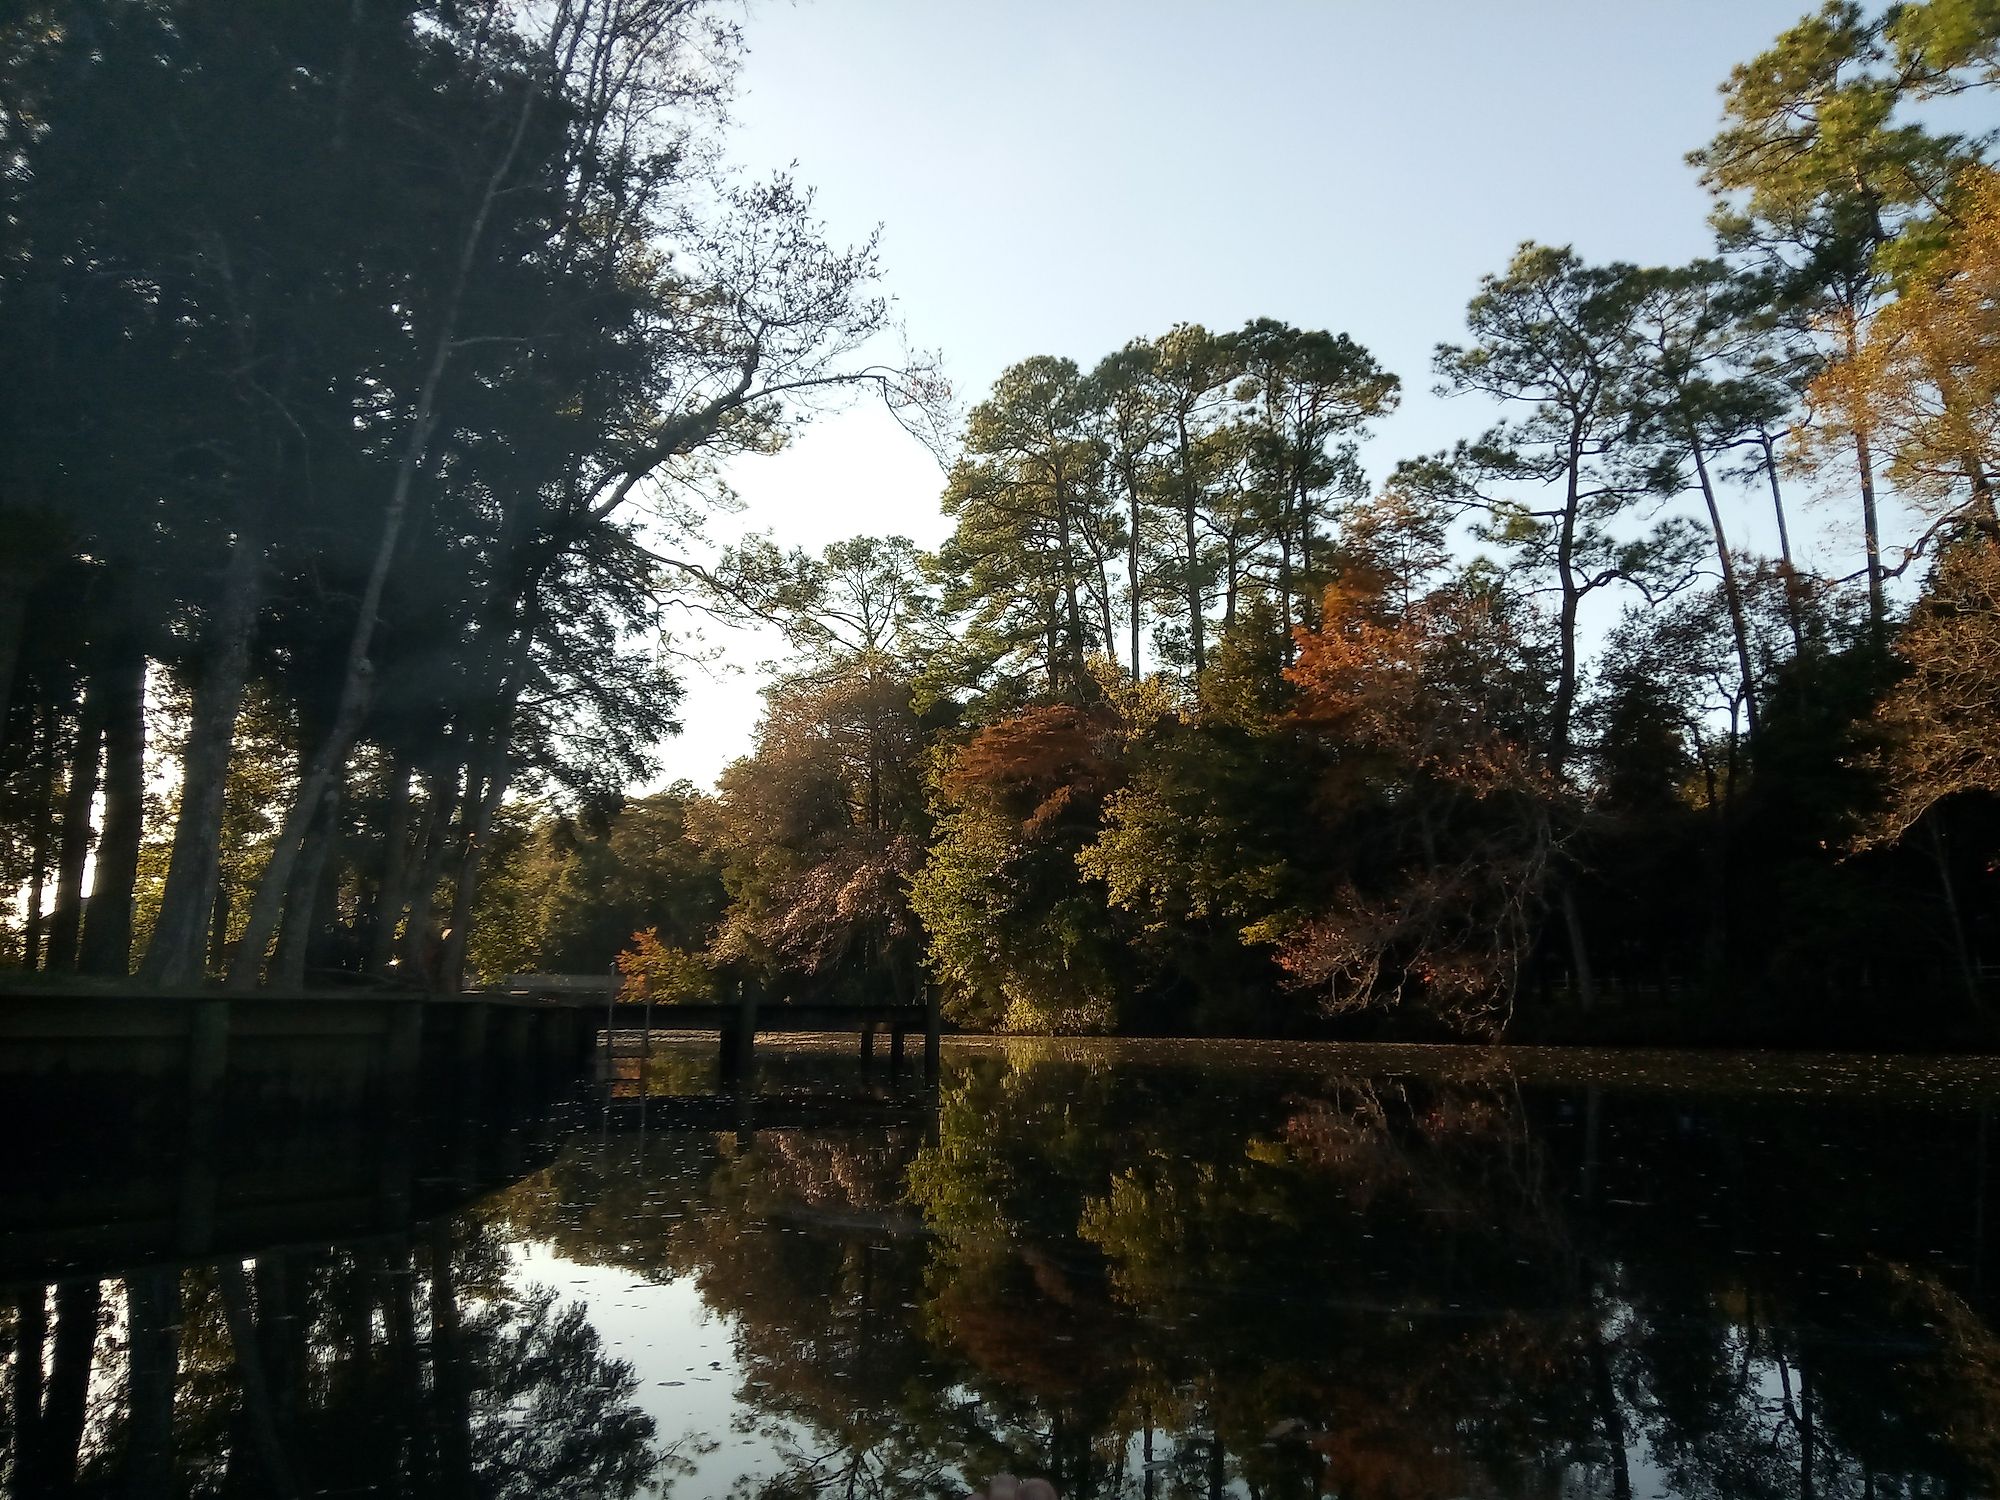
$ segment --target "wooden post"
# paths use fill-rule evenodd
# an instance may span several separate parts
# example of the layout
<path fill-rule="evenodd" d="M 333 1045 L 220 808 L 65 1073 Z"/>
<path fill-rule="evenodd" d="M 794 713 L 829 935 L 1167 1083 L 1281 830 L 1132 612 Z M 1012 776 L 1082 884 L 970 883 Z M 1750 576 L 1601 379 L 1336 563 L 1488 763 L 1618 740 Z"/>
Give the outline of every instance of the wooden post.
<path fill-rule="evenodd" d="M 218 1176 L 215 1155 L 219 1147 L 232 1003 L 225 999 L 196 999 L 191 1005 L 187 1084 L 187 1130 L 176 1222 L 177 1247 L 182 1255 L 198 1256 L 208 1251 L 213 1235 Z"/>
<path fill-rule="evenodd" d="M 412 997 L 387 1000 L 382 1054 L 383 1098 L 379 1128 L 382 1139 L 378 1227 L 386 1231 L 398 1229 L 407 1224 L 413 1198 L 414 1172 L 413 1147 L 425 1008 L 424 999 Z"/>
<path fill-rule="evenodd" d="M 874 1022 L 870 1021 L 862 1023 L 860 1042 L 860 1058 L 864 1066 L 873 1060 L 876 1027 Z"/>
<path fill-rule="evenodd" d="M 421 1056 L 425 1002 L 417 998 L 400 998 L 384 1002 L 389 1008 L 384 1035 L 383 1062 L 385 1078 L 391 1090 L 401 1094 L 417 1073 Z"/>
<path fill-rule="evenodd" d="M 192 1002 L 188 1081 L 191 1111 L 198 1112 L 217 1104 L 227 1064 L 231 1009 L 230 1000 L 204 998 Z"/>
<path fill-rule="evenodd" d="M 643 1034 L 639 1069 L 638 1090 L 642 1103 L 648 1090 L 652 1039 L 652 1012 L 653 1002 L 649 985 L 643 1001 Z"/>
<path fill-rule="evenodd" d="M 747 1075 L 753 1065 L 757 1004 L 754 990 L 748 982 L 739 980 L 737 994 L 738 1008 L 732 1024 L 727 1025 L 723 1033 L 720 1061 L 722 1078 L 727 1082 L 734 1082 Z"/>
<path fill-rule="evenodd" d="M 615 1020 L 619 986 L 617 969 L 614 962 L 610 975 L 610 985 L 607 996 L 603 1075 L 608 1091 L 615 1076 Z"/>
<path fill-rule="evenodd" d="M 892 1076 L 900 1075 L 904 1064 L 905 1032 L 902 1025 L 891 1023 L 890 1070 Z"/>
<path fill-rule="evenodd" d="M 462 1067 L 476 1067 L 483 1058 L 488 1022 L 488 1004 L 483 1000 L 461 1002 L 458 1006 L 457 1046 L 458 1060 Z"/>
<path fill-rule="evenodd" d="M 757 1000 L 755 986 L 749 981 L 744 981 L 739 990 L 739 1009 L 737 1021 L 739 1041 L 738 1054 L 740 1074 L 746 1078 L 750 1076 L 754 1067 L 754 1051 L 756 1031 Z"/>
<path fill-rule="evenodd" d="M 484 999 L 456 1002 L 455 1072 L 460 1112 L 464 1113 L 484 1102 L 484 1059 L 487 1037 L 489 1005 Z"/>
<path fill-rule="evenodd" d="M 924 1080 L 927 1086 L 936 1087 L 940 1079 L 941 1005 L 936 987 L 925 981 L 922 985 L 925 1004 Z"/>

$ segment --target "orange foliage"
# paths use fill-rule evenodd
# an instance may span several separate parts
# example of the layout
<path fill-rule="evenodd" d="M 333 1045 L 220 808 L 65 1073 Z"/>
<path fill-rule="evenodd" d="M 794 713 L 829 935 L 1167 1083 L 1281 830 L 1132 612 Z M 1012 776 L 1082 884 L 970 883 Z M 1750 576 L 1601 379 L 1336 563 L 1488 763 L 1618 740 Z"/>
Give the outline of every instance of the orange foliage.
<path fill-rule="evenodd" d="M 1502 722 L 1516 706 L 1506 672 L 1493 669 L 1512 647 L 1509 630 L 1485 597 L 1460 591 L 1440 591 L 1418 600 L 1398 615 L 1389 611 L 1379 579 L 1364 575 L 1327 588 L 1318 629 L 1295 631 L 1299 654 L 1285 676 L 1299 692 L 1292 718 L 1348 748 L 1393 759 L 1405 770 L 1424 773 L 1480 794 L 1534 781 L 1533 754 Z"/>
<path fill-rule="evenodd" d="M 986 801 L 1015 816 L 1028 836 L 1044 831 L 1072 807 L 1093 807 L 1115 785 L 1117 770 L 1114 742 L 1118 724 L 1109 710 L 1053 705 L 1030 708 L 983 728 L 961 752 L 943 778 L 944 792 L 957 803 Z"/>
<path fill-rule="evenodd" d="M 1549 855 L 1548 778 L 1534 747 L 1520 645 L 1495 599 L 1472 587 L 1442 588 L 1393 610 L 1379 577 L 1356 571 L 1326 592 L 1320 628 L 1295 632 L 1299 653 L 1286 675 L 1297 692 L 1289 720 L 1318 737 L 1331 753 L 1318 807 L 1344 828 L 1354 854 L 1349 877 L 1330 883 L 1322 907 L 1295 923 L 1275 955 L 1294 983 L 1321 989 L 1329 1012 L 1396 1003 L 1408 992 L 1464 1030 L 1496 1033 L 1509 1013 L 1516 975 L 1532 934 Z"/>

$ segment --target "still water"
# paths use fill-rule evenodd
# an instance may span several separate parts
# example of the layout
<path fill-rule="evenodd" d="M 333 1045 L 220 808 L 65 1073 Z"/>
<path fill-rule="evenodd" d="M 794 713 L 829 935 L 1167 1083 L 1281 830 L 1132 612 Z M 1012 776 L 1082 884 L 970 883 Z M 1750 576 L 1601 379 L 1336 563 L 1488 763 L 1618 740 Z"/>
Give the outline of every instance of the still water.
<path fill-rule="evenodd" d="M 1051 1476 L 1065 1496 L 1477 1497 L 1979 1496 L 2000 1488 L 2000 1275 L 1989 1185 L 2000 1068 L 1986 1063 L 1240 1045 L 950 1044 L 938 1100 L 845 1058 L 802 1051 L 761 1061 L 759 1105 L 690 1104 L 672 1095 L 705 1084 L 706 1051 L 662 1059 L 646 1096 L 456 1124 L 460 1137 L 376 1149 L 354 1140 L 238 1143 L 261 1164 L 224 1193 L 229 1244 L 192 1260 L 159 1247 L 188 1228 L 88 1223 L 51 1187 L 49 1224 L 0 1234 L 0 1492 L 7 1495 L 958 1496 L 998 1471 Z"/>

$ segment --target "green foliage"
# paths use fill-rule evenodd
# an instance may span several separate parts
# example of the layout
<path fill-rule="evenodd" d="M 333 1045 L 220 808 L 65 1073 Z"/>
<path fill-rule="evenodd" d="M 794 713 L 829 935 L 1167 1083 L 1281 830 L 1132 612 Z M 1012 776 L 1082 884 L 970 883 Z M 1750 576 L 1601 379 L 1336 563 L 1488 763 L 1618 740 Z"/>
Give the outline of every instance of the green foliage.
<path fill-rule="evenodd" d="M 689 835 L 689 820 L 702 797 L 685 782 L 666 791 L 632 800 L 594 832 L 570 819 L 523 807 L 498 828 L 491 872 L 483 884 L 469 951 L 474 969 L 489 980 L 519 972 L 607 973 L 635 933 L 648 932 L 671 948 L 696 952 L 705 948 L 723 909 L 724 893 L 718 865 Z"/>
<path fill-rule="evenodd" d="M 741 40 L 708 0 L 295 9 L 120 0 L 33 8 L 0 45 L 0 876 L 8 951 L 53 971 L 73 962 L 81 912 L 133 912 L 148 982 L 299 983 L 332 968 L 425 976 L 607 970 L 618 954 L 678 994 L 703 966 L 799 999 L 914 999 L 929 975 L 962 1023 L 1022 1030 L 1328 1030 L 1396 1023 L 1490 1035 L 1520 1007 L 1534 1024 L 1576 1024 L 1603 982 L 1702 984 L 1711 1020 L 1824 1001 L 1848 978 L 1876 1017 L 1955 970 L 1974 1012 L 2000 936 L 1984 657 L 1994 488 L 1996 182 L 1984 140 L 1940 128 L 1940 102 L 1991 97 L 2000 45 L 1994 0 L 1822 6 L 1729 76 L 1719 134 L 1693 159 L 1714 196 L 1718 254 L 1671 267 L 1608 263 L 1531 241 L 1473 290 L 1462 337 L 1435 350 L 1441 389 L 1498 409 L 1482 434 L 1371 477 L 1360 446 L 1402 387 L 1351 335 L 1260 316 L 1226 332 L 1184 322 L 1085 362 L 1039 354 L 1012 363 L 968 414 L 941 499 L 952 533 L 929 555 L 904 537 L 853 536 L 811 554 L 760 535 L 719 550 L 703 534 L 725 460 L 776 449 L 823 398 L 872 388 L 914 421 L 944 394 L 930 372 L 860 363 L 887 320 L 872 245 L 829 247 L 802 187 L 726 178 L 718 137 Z M 754 746 L 705 797 L 685 786 L 637 798 L 681 709 L 669 610 L 683 605 L 784 639 Z M 1862 557 L 1832 528 L 1794 551 L 1784 488 L 1799 471 L 1861 514 Z M 1098 1226 L 1172 1220 L 1203 1184 L 1114 1201 Z M 1745 550 L 1746 484 L 1779 529 L 1775 560 Z M 1768 894 L 1784 914 L 1779 938 L 1746 917 Z"/>

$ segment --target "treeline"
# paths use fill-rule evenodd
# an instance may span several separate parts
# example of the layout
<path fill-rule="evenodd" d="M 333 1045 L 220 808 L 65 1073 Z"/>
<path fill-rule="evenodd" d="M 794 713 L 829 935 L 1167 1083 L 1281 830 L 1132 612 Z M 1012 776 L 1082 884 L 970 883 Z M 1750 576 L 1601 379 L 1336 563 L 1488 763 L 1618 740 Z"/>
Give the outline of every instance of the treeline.
<path fill-rule="evenodd" d="M 702 169 L 720 38 L 693 5 L 574 5 L 549 12 L 372 11 L 277 49 L 254 16 L 132 4 L 87 11 L 130 49 L 50 21 L 11 50 L 12 192 L 8 525 L 39 528 L 7 716 L 8 824 L 28 968 L 98 967 L 136 910 L 150 980 L 288 981 L 331 967 L 458 981 L 469 940 L 479 973 L 611 963 L 686 994 L 708 973 L 814 997 L 942 987 L 960 1022 L 1034 1029 L 1306 1029 L 1357 1011 L 1466 1034 L 1590 1027 L 1827 1039 L 1983 1032 L 2000 847 L 2000 544 L 1990 477 L 2000 458 L 2000 179 L 1982 141 L 1928 127 L 1939 100 L 1989 99 L 2000 70 L 2000 18 L 1977 0 L 1818 11 L 1729 79 L 1720 134 L 1692 159 L 1715 196 L 1716 254 L 1684 266 L 1602 265 L 1534 244 L 1482 283 L 1432 375 L 1499 419 L 1476 437 L 1367 479 L 1359 450 L 1402 386 L 1351 338 L 1263 319 L 1226 333 L 1183 324 L 1099 360 L 1025 359 L 970 413 L 942 501 L 956 529 L 938 552 L 862 536 L 810 556 L 758 540 L 699 566 L 674 560 L 705 464 L 782 438 L 788 392 L 885 379 L 849 360 L 883 315 L 866 294 L 869 252 L 828 253 L 790 188 L 724 197 Z M 670 585 L 791 642 L 753 750 L 716 787 L 623 803 L 673 712 L 672 678 L 640 643 Z M 148 86 L 215 132 L 214 159 L 168 132 L 130 194 L 101 191 Z M 178 757 L 176 813 L 146 820 L 141 701 Z M 246 139 L 226 101 L 261 80 L 279 125 Z M 105 811 L 90 902 L 79 899 L 100 783 Z M 239 157 L 304 152 L 282 179 Z M 1795 550 L 1811 494 L 1828 535 Z"/>
<path fill-rule="evenodd" d="M 391 0 L 275 9 L 259 0 L 66 0 L 14 8 L 0 30 L 0 880 L 11 894 L 0 923 L 16 966 L 181 986 L 218 975 L 241 987 L 342 967 L 458 979 L 485 850 L 511 797 L 545 794 L 584 808 L 614 806 L 674 724 L 678 692 L 659 618 L 685 570 L 720 459 L 782 443 L 803 395 L 874 386 L 906 405 L 922 377 L 867 364 L 858 351 L 885 327 L 871 246 L 830 247 L 793 182 L 744 183 L 719 169 L 718 139 L 740 45 L 727 9 L 698 0 Z"/>
<path fill-rule="evenodd" d="M 972 414 L 943 502 L 957 529 L 935 555 L 865 537 L 813 558 L 758 546 L 732 554 L 716 579 L 797 645 L 797 667 L 774 684 L 757 745 L 686 818 L 730 895 L 707 955 L 789 993 L 910 992 L 929 974 L 961 1023 L 1050 1030 L 1302 1030 L 1348 1012 L 1397 1013 L 1418 1032 L 1882 1039 L 1982 1035 L 1999 935 L 2000 565 L 1990 476 L 2000 460 L 2000 180 L 1979 142 L 1921 127 L 1926 102 L 1991 89 L 2000 29 L 1989 8 L 1934 2 L 1874 20 L 1839 4 L 1808 18 L 1727 82 L 1724 129 L 1694 160 L 1716 196 L 1717 254 L 1685 266 L 1592 265 L 1567 248 L 1527 245 L 1470 300 L 1463 341 L 1437 350 L 1434 377 L 1501 414 L 1481 435 L 1366 482 L 1357 449 L 1400 385 L 1349 337 L 1260 320 L 1227 334 L 1185 324 L 1082 366 L 1046 356 L 1011 367 Z M 1819 496 L 1828 536 L 1796 551 L 1804 494 Z M 1815 572 L 1808 552 L 1852 552 L 1852 571 Z"/>

